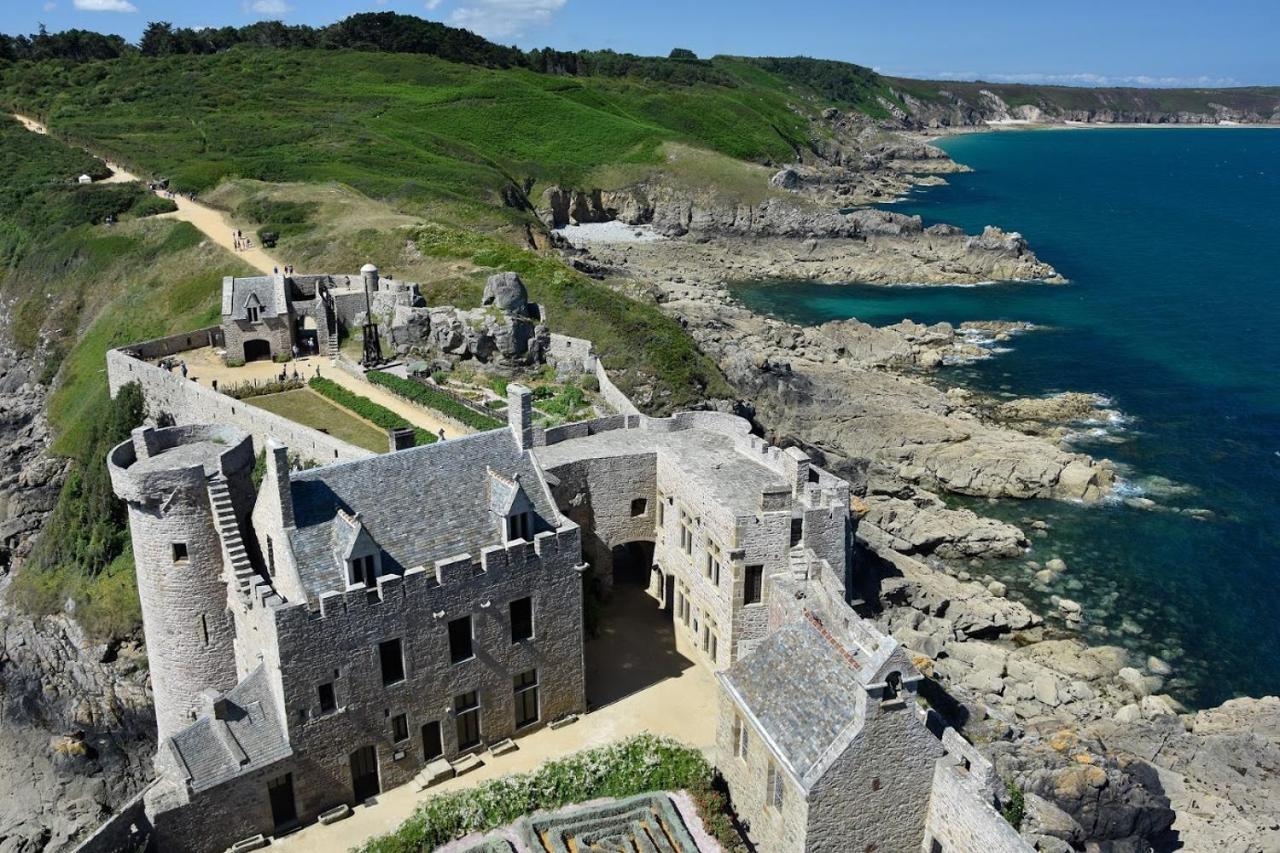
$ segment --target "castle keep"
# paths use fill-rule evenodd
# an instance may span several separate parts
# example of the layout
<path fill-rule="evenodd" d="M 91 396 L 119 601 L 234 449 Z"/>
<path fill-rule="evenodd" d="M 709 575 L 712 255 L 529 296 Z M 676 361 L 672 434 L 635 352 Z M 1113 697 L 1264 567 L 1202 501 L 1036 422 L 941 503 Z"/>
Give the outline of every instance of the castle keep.
<path fill-rule="evenodd" d="M 644 587 L 675 628 L 678 652 L 716 675 L 719 697 L 715 758 L 742 821 L 760 850 L 1015 851 L 1028 849 L 993 809 L 991 765 L 917 703 L 919 675 L 899 643 L 854 612 L 857 563 L 848 485 L 793 449 L 781 450 L 752 435 L 745 420 L 713 412 L 688 412 L 661 419 L 626 413 L 548 429 L 534 426 L 528 389 L 512 384 L 506 428 L 380 455 L 316 454 L 325 466 L 292 471 L 287 447 L 270 429 L 200 423 L 171 411 L 178 426 L 141 428 L 109 454 L 114 489 L 128 506 L 159 729 L 156 782 L 145 794 L 145 813 L 158 849 L 206 852 L 331 816 L 395 786 L 446 779 L 511 739 L 587 712 L 583 597 L 588 583 L 633 582 Z M 118 350 L 108 359 L 113 390 L 126 381 L 177 382 L 165 372 Z M 299 301 L 272 279 L 261 310 L 289 302 L 287 333 L 296 334 Z M 230 323 L 258 290 L 230 283 Z M 311 300 L 318 330 L 328 327 L 325 291 L 317 284 Z M 261 312 L 242 331 L 257 335 L 270 317 Z M 236 352 L 224 318 L 226 349 Z M 271 339 L 272 352 L 292 338 Z"/>

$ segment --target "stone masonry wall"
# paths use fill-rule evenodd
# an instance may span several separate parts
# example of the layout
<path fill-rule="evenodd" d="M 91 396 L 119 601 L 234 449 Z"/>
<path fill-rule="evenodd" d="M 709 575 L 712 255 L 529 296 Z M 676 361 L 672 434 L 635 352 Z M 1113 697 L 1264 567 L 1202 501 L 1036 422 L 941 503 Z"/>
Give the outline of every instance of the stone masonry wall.
<path fill-rule="evenodd" d="M 808 821 L 808 810 L 803 793 L 791 776 L 771 754 L 760 732 L 746 715 L 741 713 L 728 691 L 721 689 L 719 693 L 717 736 L 715 762 L 727 785 L 735 810 L 747 826 L 748 834 L 756 849 L 773 853 L 802 853 L 806 851 L 805 834 Z M 783 808 L 779 810 L 766 804 L 768 768 L 771 761 L 784 780 Z M 741 757 L 736 753 L 733 735 L 735 717 L 748 729 L 746 757 Z"/>
<path fill-rule="evenodd" d="M 303 821 L 336 804 L 353 800 L 348 755 L 360 746 L 375 745 L 383 790 L 410 781 L 424 766 L 422 728 L 426 722 L 440 721 L 446 758 L 460 756 L 452 698 L 470 690 L 479 691 L 483 745 L 533 730 L 552 720 L 585 709 L 579 529 L 571 525 L 555 533 L 538 534 L 534 544 L 520 543 L 484 551 L 478 571 L 469 556 L 438 563 L 436 569 L 411 569 L 404 577 L 384 576 L 376 592 L 360 590 L 323 596 L 319 614 L 299 604 L 274 611 L 286 715 L 299 766 L 294 782 Z M 516 731 L 512 677 L 535 668 L 539 685 L 539 722 Z M 472 619 L 475 657 L 457 664 L 450 664 L 448 622 L 469 615 Z M 383 687 L 377 643 L 400 638 L 406 675 L 402 682 Z M 527 596 L 533 598 L 534 638 L 512 644 L 509 603 Z M 319 708 L 318 685 L 335 682 L 338 711 L 322 715 Z M 397 743 L 392 740 L 391 718 L 407 713 L 410 739 Z"/>
<path fill-rule="evenodd" d="M 935 763 L 927 815 L 925 851 L 938 850 L 948 853 L 1031 853 L 1032 848 L 992 805 L 993 768 L 986 759 L 951 729 L 946 729 L 943 740 L 949 753 Z"/>
<path fill-rule="evenodd" d="M 851 746 L 813 787 L 810 798 L 807 850 L 816 853 L 844 853 L 848 851 L 887 853 L 917 853 L 921 848 L 929 805 L 934 765 L 944 749 L 918 716 L 910 693 L 905 700 L 881 705 L 875 700 L 869 702 L 863 728 Z"/>
<path fill-rule="evenodd" d="M 222 549 L 205 488 L 157 496 L 157 505 L 129 504 L 128 513 L 157 719 L 158 736 L 161 740 L 187 727 L 198 704 L 198 691 L 210 686 L 225 691 L 236 684 L 232 627 L 227 613 Z M 185 543 L 189 559 L 175 563 L 172 543 Z"/>
<path fill-rule="evenodd" d="M 123 350 L 110 350 L 106 356 L 110 391 L 113 397 L 124 384 L 136 381 L 141 386 L 151 419 L 162 413 L 170 415 L 178 425 L 212 423 L 236 426 L 250 433 L 258 446 L 263 446 L 267 438 L 275 437 L 303 458 L 321 464 L 365 458 L 372 455 L 369 451 L 222 394 L 157 366 L 133 357 Z"/>
<path fill-rule="evenodd" d="M 247 341 L 264 340 L 269 344 L 271 357 L 289 355 L 294 342 L 292 320 L 287 314 L 277 317 L 267 317 L 257 322 L 251 322 L 247 320 L 228 320 L 223 324 L 224 344 L 229 359 L 247 360 L 244 346 Z"/>

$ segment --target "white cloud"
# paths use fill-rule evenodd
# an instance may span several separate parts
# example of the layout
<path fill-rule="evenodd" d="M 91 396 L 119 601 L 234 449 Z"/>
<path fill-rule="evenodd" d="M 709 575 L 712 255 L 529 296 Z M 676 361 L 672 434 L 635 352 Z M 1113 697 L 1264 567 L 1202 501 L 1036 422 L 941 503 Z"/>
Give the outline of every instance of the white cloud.
<path fill-rule="evenodd" d="M 45 2 L 42 7 L 43 11 L 48 12 L 54 11 L 57 7 L 57 3 L 52 0 L 48 0 L 48 2 Z"/>
<path fill-rule="evenodd" d="M 427 0 L 425 6 L 428 11 L 433 11 L 437 9 L 441 4 L 443 0 Z"/>
<path fill-rule="evenodd" d="M 449 22 L 453 25 L 469 29 L 488 38 L 504 39 L 522 35 L 528 28 L 545 25 L 557 11 L 563 8 L 568 0 L 470 0 L 450 13 Z"/>
<path fill-rule="evenodd" d="M 76 9 L 83 11 L 133 13 L 137 12 L 137 8 L 128 0 L 74 0 L 73 4 Z"/>
<path fill-rule="evenodd" d="M 246 13 L 253 13 L 261 15 L 285 15 L 293 9 L 285 0 L 252 0 L 252 3 L 247 0 L 242 4 Z"/>

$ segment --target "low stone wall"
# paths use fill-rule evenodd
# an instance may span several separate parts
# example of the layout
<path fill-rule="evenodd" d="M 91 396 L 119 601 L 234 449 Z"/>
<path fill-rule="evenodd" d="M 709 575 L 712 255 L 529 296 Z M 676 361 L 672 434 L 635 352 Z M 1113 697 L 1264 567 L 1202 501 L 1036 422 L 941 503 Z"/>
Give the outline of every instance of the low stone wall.
<path fill-rule="evenodd" d="M 320 464 L 364 458 L 374 455 L 369 451 L 215 391 L 167 370 L 134 357 L 131 353 L 158 351 L 169 345 L 164 342 L 200 336 L 194 332 L 192 336 L 181 336 L 133 345 L 125 349 L 110 350 L 107 354 L 107 369 L 110 393 L 114 397 L 122 385 L 135 381 L 141 386 L 150 416 L 168 415 L 176 425 L 215 424 L 236 426 L 253 435 L 257 447 L 263 447 L 268 436 L 275 438 L 303 459 Z M 171 349 L 167 354 L 178 353 L 183 349 Z M 198 342 L 196 346 L 205 346 L 208 342 Z"/>
<path fill-rule="evenodd" d="M 152 785 L 148 785 L 127 802 L 113 815 L 73 849 L 73 853 L 114 853 L 141 849 L 152 832 L 152 826 L 146 814 L 144 796 Z"/>
<path fill-rule="evenodd" d="M 130 345 L 121 349 L 126 352 L 134 354 L 138 359 L 156 359 L 203 347 L 222 347 L 224 343 L 224 334 L 221 326 L 214 326 Z"/>
<path fill-rule="evenodd" d="M 993 766 L 971 745 L 948 727 L 941 738 L 947 754 L 936 762 L 926 822 L 925 851 L 944 851 L 948 853 L 1032 853 L 1033 849 L 992 805 Z"/>
<path fill-rule="evenodd" d="M 599 384 L 599 392 L 608 404 L 617 412 L 624 415 L 637 415 L 641 414 L 639 410 L 621 390 L 616 387 L 609 377 L 608 373 L 601 361 L 597 359 L 593 368 Z"/>

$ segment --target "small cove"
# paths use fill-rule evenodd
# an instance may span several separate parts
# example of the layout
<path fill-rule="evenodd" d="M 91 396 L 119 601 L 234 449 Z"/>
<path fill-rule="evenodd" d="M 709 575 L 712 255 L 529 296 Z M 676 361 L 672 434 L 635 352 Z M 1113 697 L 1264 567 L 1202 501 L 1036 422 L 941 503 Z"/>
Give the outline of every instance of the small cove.
<path fill-rule="evenodd" d="M 806 324 L 851 316 L 878 326 L 899 321 L 1027 320 L 1049 328 L 1014 338 L 996 359 L 941 371 L 937 380 L 1006 395 L 1037 396 L 1067 389 L 1105 394 L 1130 419 L 1122 428 L 1100 425 L 1077 448 L 1115 461 L 1127 480 L 1126 494 L 1150 496 L 1168 510 L 1151 512 L 1116 501 L 1095 508 L 1050 501 L 974 503 L 975 510 L 1022 524 L 1043 518 L 1051 528 L 1025 558 L 984 567 L 1048 613 L 1049 593 L 1081 601 L 1094 632 L 1085 636 L 1167 658 L 1178 671 L 1170 689 L 1187 703 L 1202 707 L 1239 695 L 1280 693 L 1280 660 L 1272 653 L 1280 642 L 1280 527 L 1273 517 L 1280 494 L 1280 320 L 1280 242 L 1273 234 L 1280 191 L 1280 133 L 1261 129 L 1110 129 L 977 134 L 940 143 L 975 172 L 950 176 L 948 185 L 919 190 L 890 209 L 978 231 L 988 223 L 1024 233 L 1037 253 L 1071 280 L 1066 286 L 1020 283 L 957 287 L 889 287 L 803 283 L 742 283 L 734 291 L 752 309 Z M 1064 558 L 1070 569 L 1047 590 L 1038 590 L 1024 562 Z M 1207 521 L 1176 510 L 1211 509 Z"/>

